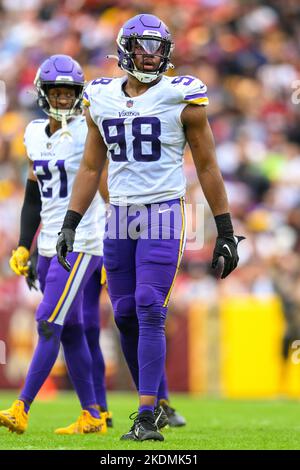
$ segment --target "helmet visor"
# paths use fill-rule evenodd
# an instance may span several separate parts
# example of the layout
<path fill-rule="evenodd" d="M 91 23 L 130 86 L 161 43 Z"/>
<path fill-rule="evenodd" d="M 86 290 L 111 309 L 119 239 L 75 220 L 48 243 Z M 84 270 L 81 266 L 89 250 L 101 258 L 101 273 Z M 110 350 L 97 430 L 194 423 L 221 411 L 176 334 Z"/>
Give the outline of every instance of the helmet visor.
<path fill-rule="evenodd" d="M 137 43 L 143 48 L 146 53 L 150 54 L 154 54 L 158 52 L 161 52 L 162 44 L 161 40 L 157 39 L 139 39 L 141 38 L 137 39 Z"/>

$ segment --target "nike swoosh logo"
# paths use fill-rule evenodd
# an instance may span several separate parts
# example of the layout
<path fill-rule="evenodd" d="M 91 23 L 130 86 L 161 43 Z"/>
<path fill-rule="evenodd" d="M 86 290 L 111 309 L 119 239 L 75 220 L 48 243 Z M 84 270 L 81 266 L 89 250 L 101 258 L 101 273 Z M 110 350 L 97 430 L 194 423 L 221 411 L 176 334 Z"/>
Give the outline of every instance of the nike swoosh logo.
<path fill-rule="evenodd" d="M 158 422 L 161 416 L 163 411 L 162 410 L 161 408 L 159 414 L 157 417 L 155 421 L 155 424 L 157 427 L 158 423 Z"/>
<path fill-rule="evenodd" d="M 231 257 L 232 257 L 232 254 L 230 249 L 228 245 L 226 243 L 225 245 L 224 243 L 223 248 L 227 248 L 228 251 Z"/>
<path fill-rule="evenodd" d="M 169 209 L 162 209 L 164 210 L 159 209 L 158 212 L 159 213 L 163 213 L 171 210 L 171 208 L 167 208 Z"/>

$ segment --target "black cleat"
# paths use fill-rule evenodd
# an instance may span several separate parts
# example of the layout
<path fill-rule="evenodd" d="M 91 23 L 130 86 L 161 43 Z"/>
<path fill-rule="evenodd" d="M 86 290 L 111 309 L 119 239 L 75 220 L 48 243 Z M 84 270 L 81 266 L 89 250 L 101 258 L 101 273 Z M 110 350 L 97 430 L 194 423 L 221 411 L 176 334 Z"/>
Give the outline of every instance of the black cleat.
<path fill-rule="evenodd" d="M 160 400 L 159 404 L 163 409 L 168 419 L 168 425 L 171 427 L 181 427 L 186 425 L 186 421 L 184 417 L 179 414 L 174 408 L 170 407 L 167 401 L 165 400 Z"/>
<path fill-rule="evenodd" d="M 154 415 L 155 423 L 157 426 L 159 430 L 163 428 L 169 424 L 168 416 L 167 415 L 162 406 L 159 405 L 155 407 L 154 411 Z"/>
<path fill-rule="evenodd" d="M 158 429 L 154 418 L 153 413 L 147 411 L 140 414 L 136 412 L 130 415 L 130 419 L 135 420 L 129 432 L 121 436 L 120 440 L 130 440 L 141 441 L 150 440 L 163 441 L 164 437 L 158 432 Z"/>

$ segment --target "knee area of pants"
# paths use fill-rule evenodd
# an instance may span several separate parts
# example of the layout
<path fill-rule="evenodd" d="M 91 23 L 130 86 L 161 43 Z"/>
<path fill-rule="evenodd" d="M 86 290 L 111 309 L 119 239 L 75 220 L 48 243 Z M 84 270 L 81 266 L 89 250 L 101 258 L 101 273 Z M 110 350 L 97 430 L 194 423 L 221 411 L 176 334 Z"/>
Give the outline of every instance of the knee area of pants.
<path fill-rule="evenodd" d="M 80 339 L 80 338 L 84 336 L 84 333 L 83 324 L 71 324 L 69 325 L 64 325 L 64 326 L 62 331 L 61 340 L 64 345 L 69 343 L 73 343 Z"/>
<path fill-rule="evenodd" d="M 126 296 L 128 297 L 124 297 L 120 298 L 116 303 L 115 301 L 114 305 L 115 321 L 118 327 L 126 326 L 131 321 L 137 322 L 136 321 L 136 309 L 135 300 L 133 296 Z"/>
<path fill-rule="evenodd" d="M 150 306 L 156 304 L 158 304 L 158 299 L 157 294 L 154 288 L 145 284 L 137 286 L 136 293 L 135 292 L 136 303 L 138 307 L 145 307 Z"/>

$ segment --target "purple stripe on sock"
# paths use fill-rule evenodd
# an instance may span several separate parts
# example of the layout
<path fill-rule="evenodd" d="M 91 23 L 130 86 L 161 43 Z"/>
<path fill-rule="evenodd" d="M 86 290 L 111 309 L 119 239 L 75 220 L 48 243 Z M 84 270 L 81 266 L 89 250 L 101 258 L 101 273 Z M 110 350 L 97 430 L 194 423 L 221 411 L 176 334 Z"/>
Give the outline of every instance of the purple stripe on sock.
<path fill-rule="evenodd" d="M 95 418 L 98 418 L 99 420 L 100 416 L 99 411 L 95 408 L 92 406 L 84 408 Z"/>
<path fill-rule="evenodd" d="M 147 405 L 142 405 L 141 407 L 140 405 L 138 412 L 140 413 L 138 414 L 145 412 L 145 411 L 149 411 L 153 413 L 154 411 L 154 404 L 153 406 Z"/>

